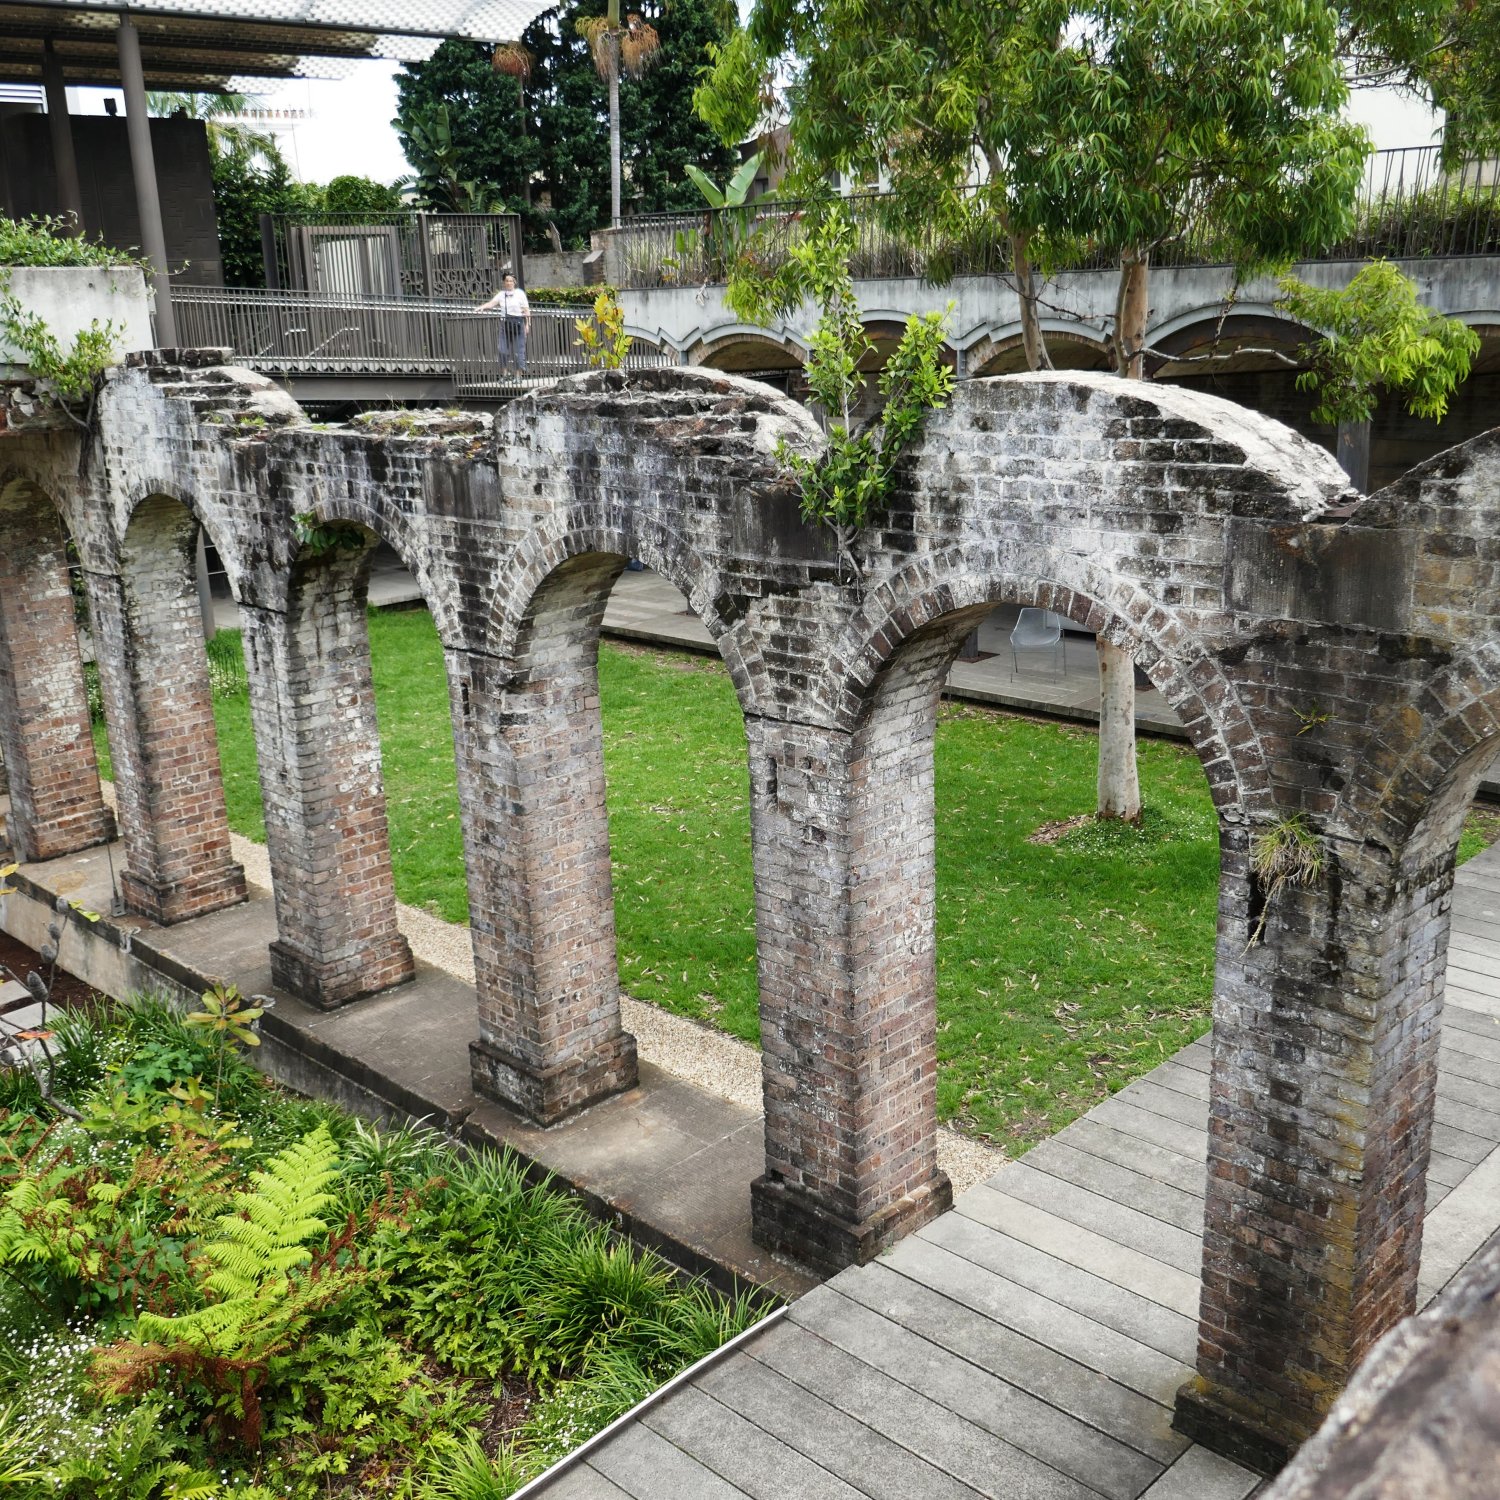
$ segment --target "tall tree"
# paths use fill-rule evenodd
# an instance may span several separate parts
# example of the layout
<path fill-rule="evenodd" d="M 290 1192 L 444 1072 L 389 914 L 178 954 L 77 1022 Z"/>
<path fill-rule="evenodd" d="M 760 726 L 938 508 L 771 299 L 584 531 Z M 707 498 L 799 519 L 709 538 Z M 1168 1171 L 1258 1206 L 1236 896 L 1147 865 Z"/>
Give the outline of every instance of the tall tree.
<path fill-rule="evenodd" d="M 463 178 L 487 190 L 496 202 L 523 214 L 532 240 L 542 240 L 551 221 L 568 246 L 587 245 L 589 233 L 610 222 L 609 92 L 577 23 L 606 18 L 606 0 L 572 0 L 534 22 L 519 39 L 531 61 L 527 81 L 493 69 L 491 49 L 460 42 L 444 42 L 427 62 L 407 65 L 398 77 L 398 129 L 413 166 L 422 170 L 421 152 L 410 142 L 411 126 L 445 103 Z M 734 156 L 692 110 L 692 85 L 708 58 L 708 47 L 729 37 L 734 14 L 721 0 L 647 0 L 630 11 L 659 35 L 656 63 L 639 78 L 621 77 L 619 110 L 624 208 L 655 212 L 694 208 L 699 198 L 684 169 L 689 162 L 719 178 L 733 168 Z"/>
<path fill-rule="evenodd" d="M 1346 232 L 1368 144 L 1363 132 L 1340 117 L 1348 93 L 1339 64 L 1337 14 L 1320 0 L 934 0 L 915 8 L 893 0 L 757 0 L 746 28 L 718 53 L 715 69 L 697 96 L 700 111 L 726 138 L 747 133 L 772 77 L 788 77 L 791 109 L 788 183 L 783 190 L 817 192 L 833 171 L 858 181 L 885 178 L 891 227 L 960 244 L 998 236 L 1008 242 L 1026 357 L 1031 368 L 1049 367 L 1039 303 L 1043 276 L 1088 256 L 1111 255 L 1120 269 L 1111 347 L 1118 374 L 1145 377 L 1150 258 L 1158 246 L 1189 231 L 1242 274 L 1285 264 Z M 1100 815 L 1135 819 L 1140 807 L 1134 759 L 1133 675 L 1128 657 L 1101 640 Z"/>

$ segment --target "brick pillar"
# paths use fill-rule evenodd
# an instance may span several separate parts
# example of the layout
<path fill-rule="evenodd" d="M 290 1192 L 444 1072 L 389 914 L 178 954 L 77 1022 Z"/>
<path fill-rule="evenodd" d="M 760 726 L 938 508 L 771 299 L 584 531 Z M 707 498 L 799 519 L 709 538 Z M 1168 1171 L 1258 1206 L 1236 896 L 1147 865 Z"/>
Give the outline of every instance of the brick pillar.
<path fill-rule="evenodd" d="M 453 652 L 450 669 L 479 1009 L 479 1039 L 470 1046 L 474 1088 L 541 1123 L 550 1123 L 637 1082 L 635 1039 L 621 1027 L 597 669 L 598 620 L 622 560 L 589 556 L 562 566 L 534 607 L 534 621 L 514 665 Z"/>
<path fill-rule="evenodd" d="M 861 729 L 853 734 L 759 719 L 748 721 L 766 1118 L 767 1171 L 752 1187 L 753 1231 L 757 1242 L 829 1272 L 862 1262 L 951 1206 L 951 1186 L 936 1161 L 933 731 L 942 673 L 965 631 L 917 644 L 878 695 Z"/>
<path fill-rule="evenodd" d="M 297 565 L 287 613 L 243 608 L 247 660 L 278 930 L 270 951 L 274 983 L 325 1009 L 402 984 L 415 973 L 411 952 L 398 927 L 366 615 L 369 555 L 343 553 Z"/>
<path fill-rule="evenodd" d="M 182 504 L 156 496 L 137 508 L 121 550 L 121 575 L 94 577 L 96 643 L 128 869 L 121 878 L 127 908 L 163 925 L 183 921 L 247 899 L 243 871 L 231 855 L 195 572 L 196 524 Z"/>
<path fill-rule="evenodd" d="M 1207 1446 L 1273 1473 L 1317 1427 L 1354 1369 L 1382 1333 L 1414 1310 L 1433 1110 L 1452 879 L 1452 851 L 1415 873 L 1398 871 L 1376 847 L 1329 841 L 1329 868 L 1316 889 L 1275 894 L 1263 944 L 1244 951 L 1264 897 L 1248 878 L 1242 832 L 1224 848 L 1214 1027 L 1203 1289 L 1197 1376 L 1178 1392 L 1176 1426 Z"/>
<path fill-rule="evenodd" d="M 107 841 L 114 834 L 114 819 L 102 801 L 67 562 L 65 535 L 59 517 L 46 500 L 31 497 L 0 506 L 0 742 L 11 801 L 7 827 L 12 849 L 21 861 L 45 860 Z"/>

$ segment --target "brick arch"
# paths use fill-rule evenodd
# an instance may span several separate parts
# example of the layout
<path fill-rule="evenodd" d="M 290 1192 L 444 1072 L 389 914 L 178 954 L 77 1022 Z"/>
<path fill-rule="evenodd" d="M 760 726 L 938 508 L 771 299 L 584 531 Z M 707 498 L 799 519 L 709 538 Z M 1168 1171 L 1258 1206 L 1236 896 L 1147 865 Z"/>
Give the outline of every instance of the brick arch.
<path fill-rule="evenodd" d="M 203 532 L 224 565 L 232 595 L 237 602 L 242 600 L 246 573 L 245 564 L 234 541 L 235 531 L 231 520 L 216 503 L 185 489 L 178 480 L 159 475 L 153 475 L 134 484 L 123 497 L 117 512 L 117 535 L 113 539 L 117 558 L 127 536 L 144 506 L 157 499 L 170 501 L 181 507 Z"/>
<path fill-rule="evenodd" d="M 862 723 L 885 675 L 907 641 L 948 617 L 1008 603 L 1039 606 L 1057 612 L 1129 651 L 1182 720 L 1206 771 L 1219 814 L 1234 820 L 1233 808 L 1258 809 L 1270 803 L 1270 779 L 1250 715 L 1214 657 L 1178 617 L 1132 582 L 1076 557 L 1061 555 L 1041 560 L 1033 570 L 987 570 L 966 551 L 957 549 L 912 563 L 881 585 L 850 623 L 834 658 L 843 668 L 830 685 L 834 695 L 826 705 L 835 723 L 852 732 Z"/>
<path fill-rule="evenodd" d="M 393 549 L 417 583 L 422 600 L 432 618 L 443 646 L 450 649 L 467 643 L 469 635 L 462 622 L 460 605 L 439 587 L 435 575 L 431 549 L 423 545 L 417 529 L 397 506 L 385 504 L 380 490 L 373 501 L 357 499 L 348 491 L 322 497 L 310 508 L 317 521 L 355 524 Z M 302 550 L 291 537 L 289 543 L 294 563 L 302 557 Z"/>
<path fill-rule="evenodd" d="M 1455 796 L 1467 807 L 1493 755 L 1500 754 L 1500 638 L 1498 634 L 1437 674 L 1387 711 L 1371 727 L 1364 756 L 1354 767 L 1335 816 L 1365 838 L 1378 838 L 1388 849 L 1421 859 L 1446 837 L 1444 820 L 1434 812 L 1438 805 Z"/>
<path fill-rule="evenodd" d="M 754 704 L 766 695 L 766 672 L 754 634 L 733 624 L 718 574 L 680 534 L 657 517 L 647 514 L 580 515 L 576 513 L 559 517 L 529 533 L 501 568 L 490 610 L 486 638 L 489 653 L 508 661 L 521 650 L 523 635 L 539 594 L 559 569 L 578 558 L 592 554 L 624 560 L 636 557 L 680 590 L 720 650 L 745 714 L 755 712 Z"/>

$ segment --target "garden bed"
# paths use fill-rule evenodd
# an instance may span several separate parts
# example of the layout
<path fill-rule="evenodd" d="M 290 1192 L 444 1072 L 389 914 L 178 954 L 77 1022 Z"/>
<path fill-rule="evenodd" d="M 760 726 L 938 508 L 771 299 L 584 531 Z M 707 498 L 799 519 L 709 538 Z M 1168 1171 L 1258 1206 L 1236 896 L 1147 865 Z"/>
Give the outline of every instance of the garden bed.
<path fill-rule="evenodd" d="M 140 1500 L 237 1495 L 252 1499 L 391 1495 L 420 1500 L 498 1500 L 768 1310 L 760 1301 L 728 1301 L 611 1235 L 562 1192 L 529 1183 L 512 1159 L 488 1154 L 468 1159 L 428 1132 L 380 1132 L 329 1106 L 288 1096 L 243 1061 L 254 1020 L 233 994 L 208 997 L 196 1023 L 153 1004 L 66 1013 L 54 1022 L 59 1055 L 50 1105 L 30 1072 L 0 1076 L 0 1485 L 22 1500 Z"/>

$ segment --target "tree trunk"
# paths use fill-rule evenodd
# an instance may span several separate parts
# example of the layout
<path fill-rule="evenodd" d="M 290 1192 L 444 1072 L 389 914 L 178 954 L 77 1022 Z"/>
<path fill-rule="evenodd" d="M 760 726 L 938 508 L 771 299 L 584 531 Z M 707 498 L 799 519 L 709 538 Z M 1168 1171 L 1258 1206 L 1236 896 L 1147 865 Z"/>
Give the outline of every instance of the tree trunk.
<path fill-rule="evenodd" d="M 611 187 L 611 225 L 616 228 L 620 227 L 622 215 L 620 107 L 620 49 L 619 36 L 617 31 L 611 35 L 610 43 L 612 55 L 608 82 L 610 129 Z"/>
<path fill-rule="evenodd" d="M 1100 637 L 1096 641 L 1099 670 L 1100 698 L 1099 751 L 1097 779 L 1097 816 L 1101 819 L 1115 819 L 1134 823 L 1140 819 L 1141 805 L 1135 748 L 1134 665 L 1131 655 Z"/>
<path fill-rule="evenodd" d="M 1012 238 L 1013 263 L 1019 300 L 1022 343 L 1029 371 L 1054 369 L 1040 323 L 1039 304 L 1041 281 L 1034 263 L 1029 259 L 1029 243 L 1027 235 L 1015 234 Z"/>
<path fill-rule="evenodd" d="M 1142 812 L 1135 749 L 1135 692 L 1133 659 L 1127 653 L 1100 638 L 1097 642 L 1100 708 L 1097 816 L 1136 822 Z M 1128 250 L 1123 253 L 1113 340 L 1118 373 L 1130 379 L 1146 379 L 1144 355 L 1149 307 L 1149 259 L 1146 251 Z"/>

